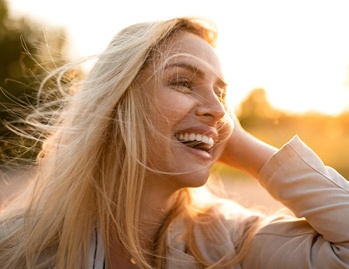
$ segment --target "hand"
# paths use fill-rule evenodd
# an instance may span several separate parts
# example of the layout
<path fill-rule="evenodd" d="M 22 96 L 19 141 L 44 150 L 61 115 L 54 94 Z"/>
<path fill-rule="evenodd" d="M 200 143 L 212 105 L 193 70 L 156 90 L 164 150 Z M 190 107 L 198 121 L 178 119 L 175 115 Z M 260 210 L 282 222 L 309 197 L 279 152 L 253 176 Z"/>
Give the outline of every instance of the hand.
<path fill-rule="evenodd" d="M 218 160 L 219 161 L 234 168 L 242 171 L 258 179 L 259 172 L 264 165 L 271 157 L 277 150 L 277 149 L 263 142 L 257 138 L 247 132 L 243 129 L 235 115 L 232 115 L 232 119 L 233 131 L 227 139 L 225 146 Z"/>

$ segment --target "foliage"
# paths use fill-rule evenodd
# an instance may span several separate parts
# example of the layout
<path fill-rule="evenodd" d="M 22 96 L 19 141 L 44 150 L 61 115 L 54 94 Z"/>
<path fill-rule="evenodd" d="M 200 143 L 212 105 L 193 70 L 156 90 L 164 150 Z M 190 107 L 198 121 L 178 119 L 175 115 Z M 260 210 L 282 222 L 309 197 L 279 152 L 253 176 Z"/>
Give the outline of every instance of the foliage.
<path fill-rule="evenodd" d="M 271 107 L 267 100 L 264 89 L 255 89 L 242 103 L 238 115 L 242 125 L 245 129 L 257 137 L 279 148 L 294 136 L 297 135 L 311 148 L 318 154 L 325 164 L 334 168 L 347 178 L 349 178 L 349 168 L 348 164 L 349 156 L 349 111 L 345 111 L 340 115 L 336 117 L 328 115 L 316 113 L 296 114 L 287 114 L 286 112 L 277 110 Z"/>
<path fill-rule="evenodd" d="M 15 123 L 16 120 L 23 117 L 35 103 L 37 99 L 37 90 L 41 80 L 54 68 L 64 63 L 65 34 L 63 30 L 58 28 L 41 29 L 37 23 L 27 18 L 22 18 L 14 19 L 9 17 L 9 11 L 5 0 L 0 0 L 0 98 L 0 164 L 8 163 L 13 157 L 24 162 L 34 159 L 40 146 L 33 141 L 17 134 L 7 128 L 8 123 L 14 124 L 14 127 L 20 129 L 25 126 L 21 123 Z"/>

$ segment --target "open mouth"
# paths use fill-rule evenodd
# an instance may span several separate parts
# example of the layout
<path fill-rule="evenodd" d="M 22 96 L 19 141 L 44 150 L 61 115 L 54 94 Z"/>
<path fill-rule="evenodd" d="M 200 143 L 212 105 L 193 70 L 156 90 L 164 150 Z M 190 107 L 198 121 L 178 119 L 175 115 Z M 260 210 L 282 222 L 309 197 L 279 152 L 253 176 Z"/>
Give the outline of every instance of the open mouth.
<path fill-rule="evenodd" d="M 178 133 L 180 134 L 175 134 L 175 136 L 180 142 L 186 146 L 191 148 L 208 152 L 212 149 L 214 145 L 214 141 L 213 138 L 206 135 L 201 134 L 189 133 Z"/>

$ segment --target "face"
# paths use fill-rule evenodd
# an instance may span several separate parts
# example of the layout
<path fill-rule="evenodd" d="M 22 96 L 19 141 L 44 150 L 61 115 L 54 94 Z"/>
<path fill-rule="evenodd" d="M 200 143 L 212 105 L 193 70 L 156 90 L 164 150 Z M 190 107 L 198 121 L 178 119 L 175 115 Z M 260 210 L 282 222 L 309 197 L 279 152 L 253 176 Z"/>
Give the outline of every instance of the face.
<path fill-rule="evenodd" d="M 148 136 L 150 147 L 149 166 L 161 173 L 153 173 L 149 178 L 157 178 L 157 182 L 166 182 L 166 187 L 175 189 L 200 186 L 206 183 L 213 162 L 217 159 L 222 148 L 222 140 L 224 136 L 221 126 L 225 113 L 224 105 L 222 101 L 226 86 L 222 78 L 220 63 L 212 47 L 204 40 L 194 34 L 183 33 L 161 46 L 160 50 L 167 54 L 152 65 L 146 66 L 141 74 L 140 79 L 143 86 L 141 90 L 146 92 L 150 102 L 147 108 L 149 119 L 156 129 Z M 226 127 L 224 133 L 227 133 Z"/>

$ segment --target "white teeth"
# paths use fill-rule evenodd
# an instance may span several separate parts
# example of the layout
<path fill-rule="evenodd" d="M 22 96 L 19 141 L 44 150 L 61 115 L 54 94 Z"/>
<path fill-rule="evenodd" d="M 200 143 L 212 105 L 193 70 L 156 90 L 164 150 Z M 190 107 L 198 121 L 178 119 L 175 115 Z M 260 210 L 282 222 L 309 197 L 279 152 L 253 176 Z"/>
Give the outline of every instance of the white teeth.
<path fill-rule="evenodd" d="M 202 138 L 202 142 L 209 144 L 210 144 L 209 137 L 205 136 Z"/>
<path fill-rule="evenodd" d="M 211 149 L 214 145 L 214 141 L 212 137 L 207 136 L 203 134 L 187 133 L 182 133 L 180 134 L 176 134 L 177 139 L 178 139 L 183 142 L 192 141 L 199 141 L 209 145 Z"/>

